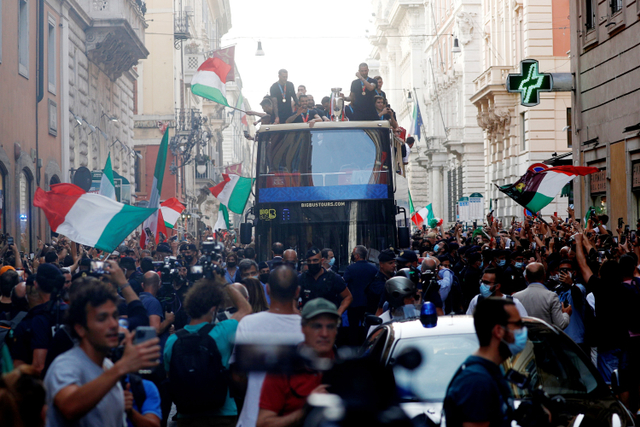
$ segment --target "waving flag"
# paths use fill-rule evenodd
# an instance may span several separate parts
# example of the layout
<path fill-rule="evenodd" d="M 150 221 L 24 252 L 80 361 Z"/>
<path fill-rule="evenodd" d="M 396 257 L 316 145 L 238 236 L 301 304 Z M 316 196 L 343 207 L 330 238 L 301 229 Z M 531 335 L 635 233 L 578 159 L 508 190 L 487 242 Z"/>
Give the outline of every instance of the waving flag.
<path fill-rule="evenodd" d="M 417 100 L 414 104 L 414 107 L 412 115 L 411 126 L 409 129 L 409 135 L 414 137 L 415 139 L 420 140 L 421 130 L 423 123 L 419 107 Z"/>
<path fill-rule="evenodd" d="M 253 179 L 241 177 L 237 175 L 222 174 L 224 181 L 215 186 L 210 188 L 211 193 L 219 200 L 221 204 L 226 206 L 230 211 L 238 214 L 242 214 L 251 193 L 251 188 L 253 183 Z"/>
<path fill-rule="evenodd" d="M 563 187 L 577 176 L 583 176 L 600 171 L 596 168 L 592 167 L 568 166 L 558 166 L 536 172 L 529 170 L 514 184 L 502 186 L 498 186 L 498 189 L 514 200 L 519 204 L 532 212 L 539 212 L 553 200 Z"/>
<path fill-rule="evenodd" d="M 99 194 L 109 198 L 116 201 L 115 187 L 111 159 L 109 153 L 101 179 L 100 186 Z"/>
<path fill-rule="evenodd" d="M 43 210 L 52 231 L 65 235 L 75 242 L 111 252 L 137 227 L 158 209 L 136 207 L 124 204 L 98 194 L 88 193 L 76 185 L 65 183 L 51 185 L 51 190 L 47 192 L 40 188 L 36 189 L 33 205 Z"/>
<path fill-rule="evenodd" d="M 160 197 L 162 189 L 163 179 L 166 166 L 166 161 L 168 146 L 168 128 L 164 134 L 159 149 L 155 167 L 152 188 L 150 194 L 148 207 L 156 210 L 155 213 L 144 222 L 143 229 L 141 235 L 140 244 L 142 248 L 146 247 L 147 238 L 146 233 L 146 229 L 149 228 L 155 237 L 156 243 L 158 242 L 158 235 L 157 231 L 158 223 L 158 210 L 160 206 Z"/>
<path fill-rule="evenodd" d="M 248 124 L 245 111 L 246 110 L 245 105 L 245 101 L 243 96 L 241 92 L 240 94 L 236 105 L 237 110 L 240 111 L 240 116 L 241 122 L 244 126 L 248 126 Z M 235 109 L 234 112 L 235 114 Z"/>
<path fill-rule="evenodd" d="M 191 85 L 192 93 L 222 105 L 230 107 L 226 98 L 226 82 L 229 73 L 234 67 L 217 57 L 213 57 L 206 60 L 198 69 L 192 78 Z"/>
<path fill-rule="evenodd" d="M 421 209 L 417 212 L 412 215 L 411 220 L 415 223 L 417 227 L 421 227 L 426 220 L 428 225 L 429 223 L 434 217 L 432 206 L 430 203 L 429 205 Z"/>
<path fill-rule="evenodd" d="M 177 198 L 173 197 L 168 199 L 160 205 L 160 213 L 161 213 L 164 225 L 168 228 L 173 228 L 177 222 L 185 208 L 185 207 Z"/>

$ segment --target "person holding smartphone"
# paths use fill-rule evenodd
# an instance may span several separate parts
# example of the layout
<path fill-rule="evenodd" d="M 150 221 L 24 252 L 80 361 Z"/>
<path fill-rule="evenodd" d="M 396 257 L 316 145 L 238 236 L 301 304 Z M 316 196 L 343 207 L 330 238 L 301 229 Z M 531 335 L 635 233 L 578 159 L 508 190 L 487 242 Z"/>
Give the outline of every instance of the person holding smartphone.
<path fill-rule="evenodd" d="M 125 395 L 119 380 L 125 375 L 142 369 L 157 366 L 161 351 L 156 338 L 134 346 L 132 339 L 133 335 L 124 329 L 124 352 L 122 358 L 114 364 L 108 358 L 113 348 L 119 345 L 119 333 L 117 298 L 110 286 L 97 280 L 88 283 L 78 290 L 69 307 L 68 323 L 74 336 L 79 339 L 79 345 L 57 357 L 51 365 L 45 377 L 45 385 L 47 392 L 47 426 L 102 426 L 121 427 L 125 411 Z"/>

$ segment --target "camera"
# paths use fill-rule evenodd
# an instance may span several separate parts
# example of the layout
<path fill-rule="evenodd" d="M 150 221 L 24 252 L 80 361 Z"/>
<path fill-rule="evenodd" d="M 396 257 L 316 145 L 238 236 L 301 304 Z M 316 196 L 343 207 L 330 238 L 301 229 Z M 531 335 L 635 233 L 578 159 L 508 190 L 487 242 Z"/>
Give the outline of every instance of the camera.
<path fill-rule="evenodd" d="M 221 243 L 213 241 L 206 241 L 201 244 L 201 251 L 203 255 L 201 259 L 201 264 L 192 266 L 188 274 L 188 279 L 194 281 L 204 277 L 210 279 L 214 278 L 214 273 L 224 277 L 224 272 L 217 263 L 221 262 L 224 247 Z"/>

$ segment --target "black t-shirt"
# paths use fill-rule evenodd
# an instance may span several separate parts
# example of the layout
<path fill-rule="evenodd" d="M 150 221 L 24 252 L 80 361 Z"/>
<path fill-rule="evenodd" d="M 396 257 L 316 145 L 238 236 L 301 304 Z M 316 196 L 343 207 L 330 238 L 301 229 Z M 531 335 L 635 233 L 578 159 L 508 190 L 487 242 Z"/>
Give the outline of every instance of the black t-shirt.
<path fill-rule="evenodd" d="M 294 119 L 293 123 L 305 123 L 314 119 L 316 114 L 320 116 L 321 114 L 315 109 L 308 109 L 307 112 L 303 113 L 299 115 Z"/>
<path fill-rule="evenodd" d="M 612 283 L 592 275 L 587 284 L 587 292 L 593 292 L 595 299 L 595 313 L 596 315 L 593 336 L 595 341 L 594 345 L 597 346 L 599 351 L 605 351 L 615 349 L 625 349 L 629 337 L 627 320 L 625 310 L 626 293 L 622 283 Z"/>
<path fill-rule="evenodd" d="M 342 277 L 335 273 L 324 270 L 323 274 L 316 281 L 310 273 L 306 272 L 299 275 L 300 294 L 303 306 L 309 301 L 316 298 L 324 298 L 334 303 L 338 307 L 342 300 L 341 293 L 346 289 L 346 285 Z"/>
<path fill-rule="evenodd" d="M 279 82 L 275 82 L 270 89 L 270 96 L 275 99 L 277 103 L 278 115 L 280 119 L 280 123 L 284 123 L 293 113 L 292 108 L 292 98 L 296 103 L 298 102 L 293 83 L 291 82 L 286 82 L 285 86 L 280 85 Z"/>
<path fill-rule="evenodd" d="M 49 349 L 53 335 L 53 328 L 57 322 L 63 323 L 66 307 L 65 303 L 60 305 L 60 310 L 51 307 L 51 303 L 43 303 L 32 308 L 24 319 L 16 327 L 14 331 L 14 340 L 11 348 L 11 352 L 13 359 L 21 360 L 28 364 L 32 364 L 33 350 L 38 349 Z"/>
<path fill-rule="evenodd" d="M 355 110 L 352 105 L 348 105 L 344 107 L 344 113 L 348 120 L 352 121 L 357 119 L 354 117 L 356 117 Z"/>
<path fill-rule="evenodd" d="M 370 91 L 365 88 L 363 82 L 359 79 L 355 79 L 351 85 L 351 91 L 355 97 L 353 101 L 355 113 L 355 117 L 354 120 L 379 120 L 379 117 L 375 108 L 375 102 L 374 98 L 377 94 L 376 90 Z M 377 86 L 377 81 L 371 78 L 367 78 L 367 82 L 371 83 Z"/>

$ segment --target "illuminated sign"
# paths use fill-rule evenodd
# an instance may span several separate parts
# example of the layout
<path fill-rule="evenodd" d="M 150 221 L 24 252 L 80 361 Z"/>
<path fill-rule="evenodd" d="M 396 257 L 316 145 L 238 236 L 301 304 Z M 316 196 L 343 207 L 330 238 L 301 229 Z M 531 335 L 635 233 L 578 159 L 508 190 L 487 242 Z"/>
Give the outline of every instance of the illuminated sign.
<path fill-rule="evenodd" d="M 538 61 L 530 59 L 521 61 L 521 68 L 522 72 L 519 74 L 509 74 L 506 81 L 506 87 L 509 93 L 520 93 L 521 97 L 521 105 L 528 107 L 534 106 L 540 104 L 540 92 L 547 92 L 553 90 L 553 79 L 552 74 L 544 73 L 539 73 L 539 68 Z"/>

